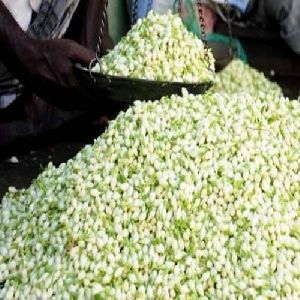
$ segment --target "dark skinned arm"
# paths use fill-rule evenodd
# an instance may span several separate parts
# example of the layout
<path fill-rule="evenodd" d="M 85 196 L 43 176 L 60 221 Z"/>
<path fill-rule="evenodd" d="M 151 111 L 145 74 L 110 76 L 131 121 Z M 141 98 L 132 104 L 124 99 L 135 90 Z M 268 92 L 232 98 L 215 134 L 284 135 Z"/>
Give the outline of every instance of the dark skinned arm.
<path fill-rule="evenodd" d="M 94 53 L 71 40 L 62 39 L 58 40 L 45 40 L 43 41 L 34 39 L 27 35 L 19 26 L 5 6 L 0 0 L 0 58 L 13 74 L 33 92 L 42 98 L 49 101 L 62 108 L 69 109 L 78 108 L 87 96 L 81 89 L 73 73 L 73 62 L 79 62 L 87 65 L 94 56 Z"/>

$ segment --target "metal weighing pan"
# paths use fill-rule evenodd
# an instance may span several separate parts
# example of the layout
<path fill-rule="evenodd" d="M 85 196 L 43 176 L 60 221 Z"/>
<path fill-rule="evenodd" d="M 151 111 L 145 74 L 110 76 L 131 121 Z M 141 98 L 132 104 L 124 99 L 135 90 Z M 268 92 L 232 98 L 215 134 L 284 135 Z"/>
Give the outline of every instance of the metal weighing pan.
<path fill-rule="evenodd" d="M 153 81 L 142 79 L 137 79 L 125 77 L 121 77 L 106 75 L 90 71 L 90 69 L 79 64 L 75 64 L 75 73 L 78 79 L 85 89 L 96 97 L 100 97 L 114 102 L 131 104 L 136 100 L 140 100 L 144 101 L 149 100 L 157 100 L 165 96 L 169 96 L 173 94 L 180 94 L 183 87 L 190 93 L 197 94 L 202 94 L 212 87 L 213 82 L 194 83 Z"/>
<path fill-rule="evenodd" d="M 107 10 L 108 0 L 106 0 L 103 12 L 97 45 L 96 54 L 96 58 L 91 62 L 89 67 L 85 67 L 79 64 L 74 65 L 76 75 L 78 79 L 87 92 L 95 96 L 95 100 L 100 99 L 105 99 L 111 102 L 115 102 L 129 104 L 136 100 L 157 100 L 165 96 L 169 96 L 173 94 L 180 94 L 183 87 L 190 93 L 197 94 L 204 94 L 213 84 L 213 82 L 188 83 L 178 82 L 151 81 L 151 80 L 112 76 L 94 72 L 92 70 L 92 66 L 97 62 L 101 65 L 101 49 L 103 33 L 107 18 Z M 202 1 L 198 0 L 199 18 L 201 26 L 202 37 L 207 55 L 207 41 L 205 31 L 202 5 Z M 134 0 L 134 23 L 137 18 L 137 0 Z M 178 8 L 181 12 L 181 0 Z"/>

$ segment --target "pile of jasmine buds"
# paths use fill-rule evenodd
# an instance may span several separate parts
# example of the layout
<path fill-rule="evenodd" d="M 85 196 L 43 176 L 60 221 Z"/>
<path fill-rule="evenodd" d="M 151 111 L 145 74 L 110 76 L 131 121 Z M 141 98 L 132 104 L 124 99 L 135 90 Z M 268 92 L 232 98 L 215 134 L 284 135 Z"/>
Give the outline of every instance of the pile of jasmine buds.
<path fill-rule="evenodd" d="M 111 122 L 106 132 L 91 145 L 87 145 L 73 158 L 57 167 L 50 164 L 26 190 L 11 188 L 2 200 L 0 218 L 0 299 L 296 299 L 300 298 L 300 104 L 272 93 L 258 95 L 218 92 L 192 96 L 184 90 L 182 96 L 165 97 L 155 102 L 137 102 Z"/>

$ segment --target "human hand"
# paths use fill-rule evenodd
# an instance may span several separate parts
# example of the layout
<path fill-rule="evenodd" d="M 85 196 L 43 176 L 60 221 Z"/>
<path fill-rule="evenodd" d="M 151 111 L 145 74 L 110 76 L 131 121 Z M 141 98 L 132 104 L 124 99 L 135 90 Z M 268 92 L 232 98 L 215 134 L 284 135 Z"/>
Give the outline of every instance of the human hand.
<path fill-rule="evenodd" d="M 19 57 L 22 68 L 20 75 L 22 81 L 36 94 L 42 98 L 62 108 L 66 109 L 77 108 L 80 103 L 84 102 L 84 98 L 88 96 L 82 89 L 73 72 L 73 63 L 78 62 L 87 65 L 94 57 L 93 52 L 83 47 L 71 40 L 59 39 L 41 41 L 41 40 L 30 39 L 23 50 L 22 48 Z"/>

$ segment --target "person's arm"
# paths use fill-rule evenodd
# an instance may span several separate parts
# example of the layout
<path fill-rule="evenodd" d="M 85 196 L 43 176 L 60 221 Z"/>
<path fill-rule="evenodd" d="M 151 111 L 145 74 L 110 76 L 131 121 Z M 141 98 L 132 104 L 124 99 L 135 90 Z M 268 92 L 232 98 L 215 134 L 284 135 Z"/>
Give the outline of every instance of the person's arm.
<path fill-rule="evenodd" d="M 1 0 L 0 1 L 0 44 L 1 46 L 0 57 L 8 66 L 14 65 L 14 62 L 17 62 L 18 58 L 18 50 L 25 44 L 27 39 L 26 35 L 18 25 L 10 13 Z"/>
<path fill-rule="evenodd" d="M 204 25 L 206 33 L 207 34 L 209 34 L 213 32 L 215 24 L 217 20 L 217 14 L 212 10 L 210 6 L 204 4 L 203 9 Z"/>
<path fill-rule="evenodd" d="M 35 93 L 39 96 L 45 99 L 55 103 L 62 107 L 70 107 L 69 103 L 76 105 L 76 97 L 79 97 L 79 88 L 78 83 L 73 73 L 73 68 L 72 64 L 74 61 L 86 64 L 94 57 L 94 53 L 71 40 L 48 40 L 42 41 L 34 39 L 27 35 L 19 26 L 1 0 L 0 1 L 0 58 L 13 74 Z M 84 96 L 80 92 L 80 97 Z"/>

